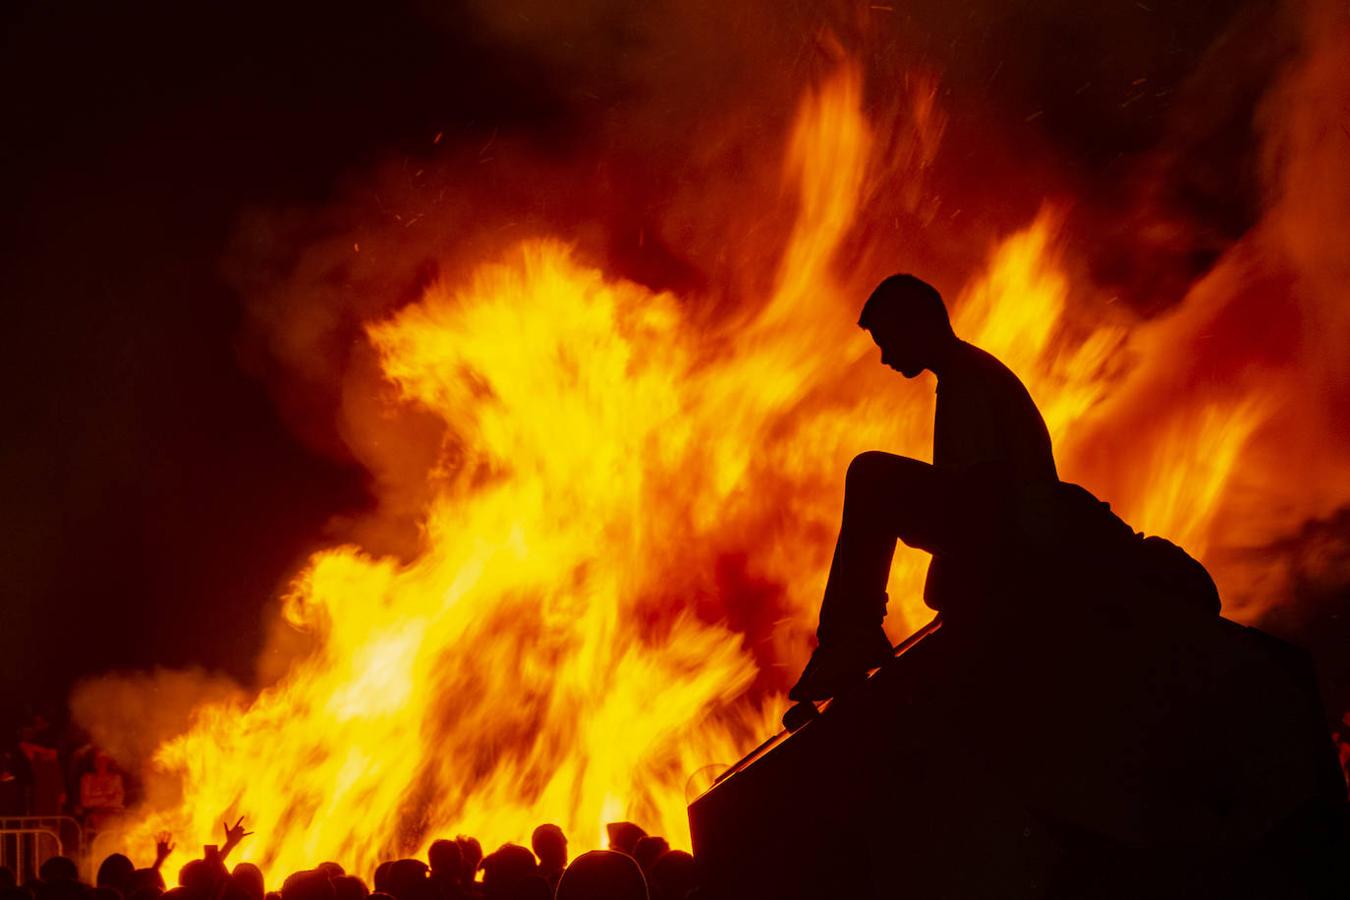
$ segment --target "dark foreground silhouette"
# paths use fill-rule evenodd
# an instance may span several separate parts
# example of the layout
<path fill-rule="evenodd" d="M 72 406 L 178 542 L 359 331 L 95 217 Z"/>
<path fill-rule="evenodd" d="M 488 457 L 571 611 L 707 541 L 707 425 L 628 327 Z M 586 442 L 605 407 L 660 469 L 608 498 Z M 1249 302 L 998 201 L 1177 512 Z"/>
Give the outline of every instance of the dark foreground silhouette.
<path fill-rule="evenodd" d="M 794 734 L 782 733 L 726 775 L 689 807 L 694 848 L 710 897 L 1281 897 L 1345 897 L 1345 787 L 1326 733 L 1308 659 L 1301 652 L 1260 632 L 1217 617 L 1185 612 L 1166 620 L 1088 608 L 1050 623 L 1032 616 L 997 618 L 983 627 L 937 628 Z"/>
<path fill-rule="evenodd" d="M 911 378 L 928 368 L 939 376 L 933 465 L 876 451 L 860 455 L 848 469 L 841 527 L 822 605 L 818 647 L 790 696 L 801 703 L 784 720 L 799 731 L 777 735 L 735 767 L 689 807 L 695 852 L 709 897 L 1131 898 L 1142 897 L 1341 897 L 1347 889 L 1345 790 L 1306 654 L 1267 635 L 1220 618 L 1219 592 L 1201 565 L 1167 540 L 1139 535 L 1083 487 L 1059 482 L 1045 426 L 1020 380 L 996 360 L 955 337 L 937 291 L 910 276 L 895 276 L 874 291 L 860 321 L 882 349 L 882 362 Z M 881 629 L 890 565 L 897 539 L 934 554 L 924 598 L 942 617 L 893 653 Z M 819 715 L 814 701 L 836 698 Z"/>
<path fill-rule="evenodd" d="M 113 853 L 99 864 L 94 886 L 82 883 L 77 862 L 61 855 L 44 860 L 36 874 L 18 883 L 12 870 L 0 865 L 0 900 L 308 900 L 635 900 L 688 900 L 698 895 L 697 865 L 689 853 L 671 849 L 663 838 L 648 835 L 633 822 L 610 823 L 610 849 L 585 853 L 569 861 L 566 836 L 556 824 L 539 825 L 530 838 L 534 851 L 508 842 L 485 856 L 476 838 L 437 839 L 428 848 L 427 861 L 408 857 L 381 863 L 372 874 L 371 884 L 332 860 L 286 876 L 269 891 L 262 870 L 247 862 L 228 869 L 225 863 L 233 848 L 249 835 L 238 820 L 233 827 L 225 823 L 225 844 L 206 846 L 201 857 L 189 860 L 178 869 L 177 886 L 167 888 L 161 870 L 175 848 L 168 834 L 159 836 L 154 866 L 137 870 L 127 856 Z"/>

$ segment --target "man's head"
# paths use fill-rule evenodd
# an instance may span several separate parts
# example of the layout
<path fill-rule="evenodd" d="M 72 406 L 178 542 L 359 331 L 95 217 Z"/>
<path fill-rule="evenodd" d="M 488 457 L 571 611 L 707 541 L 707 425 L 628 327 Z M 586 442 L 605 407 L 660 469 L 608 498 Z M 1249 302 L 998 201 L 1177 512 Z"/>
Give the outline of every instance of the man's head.
<path fill-rule="evenodd" d="M 460 876 L 462 864 L 461 848 L 455 841 L 440 839 L 433 842 L 428 849 L 428 860 L 431 871 L 434 876 L 456 879 Z"/>
<path fill-rule="evenodd" d="M 561 828 L 555 824 L 545 824 L 537 827 L 532 834 L 532 847 L 539 860 L 541 867 L 551 871 L 565 868 L 568 860 L 567 851 L 567 840 Z"/>
<path fill-rule="evenodd" d="M 898 273 L 883 280 L 867 299 L 860 316 L 859 326 L 869 331 L 882 353 L 881 362 L 911 379 L 932 366 L 956 339 L 940 294 L 929 284 L 911 275 Z"/>

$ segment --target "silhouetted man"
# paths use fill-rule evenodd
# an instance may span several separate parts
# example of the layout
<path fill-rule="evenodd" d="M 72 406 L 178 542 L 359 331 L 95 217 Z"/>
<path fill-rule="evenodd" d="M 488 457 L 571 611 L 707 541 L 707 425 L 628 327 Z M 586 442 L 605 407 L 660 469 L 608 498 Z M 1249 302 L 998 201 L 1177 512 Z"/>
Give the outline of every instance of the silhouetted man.
<path fill-rule="evenodd" d="M 881 362 L 910 379 L 929 369 L 938 377 L 932 465 L 875 450 L 853 459 L 847 474 L 842 522 L 822 604 L 816 651 L 789 696 L 795 700 L 821 700 L 831 696 L 892 656 L 892 648 L 882 628 L 887 600 L 885 591 L 897 539 L 934 554 L 925 589 L 925 601 L 948 619 L 961 614 L 991 591 L 998 576 L 995 557 L 1028 485 L 1058 483 L 1048 430 L 1026 388 L 1004 364 L 955 335 L 939 292 L 911 274 L 885 278 L 868 299 L 858 321 L 881 349 Z"/>

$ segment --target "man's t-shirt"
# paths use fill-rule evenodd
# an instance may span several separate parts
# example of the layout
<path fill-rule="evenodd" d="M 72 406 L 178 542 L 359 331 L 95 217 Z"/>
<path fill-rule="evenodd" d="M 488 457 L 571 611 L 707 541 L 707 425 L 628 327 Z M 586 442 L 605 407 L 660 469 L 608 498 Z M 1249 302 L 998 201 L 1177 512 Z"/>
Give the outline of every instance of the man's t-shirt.
<path fill-rule="evenodd" d="M 1015 490 L 1017 485 L 1033 482 L 1058 482 L 1048 429 L 1027 390 L 1014 373 L 989 353 L 961 340 L 939 379 L 935 417 L 933 462 L 936 467 L 963 470 L 980 490 Z M 998 583 L 1000 574 L 972 561 L 935 557 L 930 565 L 924 592 L 925 603 L 949 616 L 990 591 Z"/>
<path fill-rule="evenodd" d="M 960 340 L 938 383 L 934 435 L 933 463 L 942 467 L 966 468 L 994 464 L 1015 481 L 1058 481 L 1048 430 L 1029 393 L 1015 374 L 989 353 Z"/>

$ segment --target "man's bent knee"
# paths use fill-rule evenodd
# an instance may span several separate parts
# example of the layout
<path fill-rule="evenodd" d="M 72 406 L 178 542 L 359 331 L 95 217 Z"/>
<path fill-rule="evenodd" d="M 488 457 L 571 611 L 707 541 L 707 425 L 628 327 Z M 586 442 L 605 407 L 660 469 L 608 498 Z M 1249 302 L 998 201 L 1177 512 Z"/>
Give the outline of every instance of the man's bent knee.
<path fill-rule="evenodd" d="M 922 477 L 922 473 L 932 468 L 927 464 L 910 458 L 875 450 L 859 453 L 850 463 L 846 474 L 845 493 L 871 490 L 881 484 L 892 484 L 896 481 L 911 477 Z"/>

